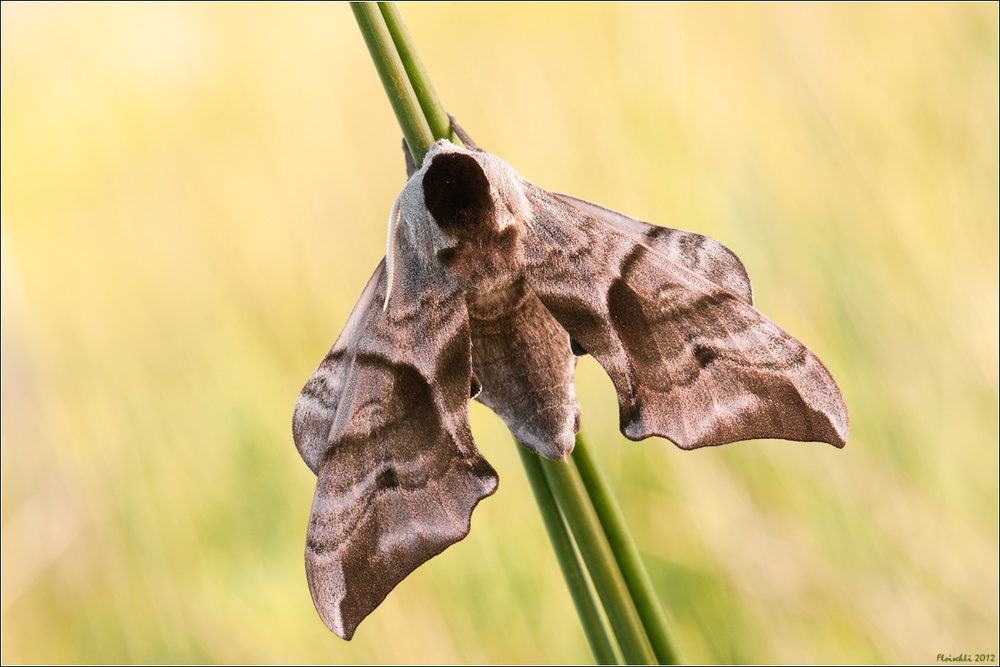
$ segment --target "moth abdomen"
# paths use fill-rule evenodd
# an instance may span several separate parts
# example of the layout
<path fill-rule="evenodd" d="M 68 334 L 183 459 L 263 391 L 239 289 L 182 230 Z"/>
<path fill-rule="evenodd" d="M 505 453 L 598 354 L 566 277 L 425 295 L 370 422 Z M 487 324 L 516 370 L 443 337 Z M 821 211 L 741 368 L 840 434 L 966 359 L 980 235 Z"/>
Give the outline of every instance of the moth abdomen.
<path fill-rule="evenodd" d="M 482 392 L 477 399 L 495 411 L 505 422 L 519 441 L 530 449 L 552 460 L 563 460 L 572 449 L 580 424 L 580 408 L 573 391 L 573 378 L 576 362 L 571 350 L 569 336 L 542 304 L 523 278 L 507 288 L 483 294 L 467 294 L 474 375 L 482 381 Z"/>

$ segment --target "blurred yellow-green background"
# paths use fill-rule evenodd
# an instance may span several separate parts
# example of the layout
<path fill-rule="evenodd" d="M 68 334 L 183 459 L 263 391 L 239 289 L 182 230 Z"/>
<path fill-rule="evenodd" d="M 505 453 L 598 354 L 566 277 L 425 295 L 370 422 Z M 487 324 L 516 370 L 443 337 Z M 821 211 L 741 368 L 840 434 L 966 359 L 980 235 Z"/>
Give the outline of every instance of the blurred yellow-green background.
<path fill-rule="evenodd" d="M 348 6 L 341 4 L 4 4 L 2 10 L 2 662 L 508 663 L 589 661 L 591 657 L 512 443 L 498 418 L 478 404 L 471 409 L 477 443 L 501 475 L 501 489 L 476 510 L 470 536 L 408 577 L 347 643 L 328 633 L 313 609 L 303 573 L 304 538 L 314 481 L 292 445 L 289 416 L 299 389 L 334 340 L 384 248 L 388 211 L 405 178 L 399 130 Z M 443 102 L 479 143 L 543 187 L 584 197 L 642 219 L 711 234 L 738 252 L 754 281 L 757 307 L 817 351 L 839 381 L 853 418 L 848 447 L 765 441 L 686 453 L 659 439 L 632 444 L 619 435 L 613 388 L 592 358 L 581 362 L 577 383 L 587 431 L 600 454 L 689 662 L 934 662 L 939 654 L 998 652 L 998 4 L 642 5 L 402 5 L 403 13 Z"/>

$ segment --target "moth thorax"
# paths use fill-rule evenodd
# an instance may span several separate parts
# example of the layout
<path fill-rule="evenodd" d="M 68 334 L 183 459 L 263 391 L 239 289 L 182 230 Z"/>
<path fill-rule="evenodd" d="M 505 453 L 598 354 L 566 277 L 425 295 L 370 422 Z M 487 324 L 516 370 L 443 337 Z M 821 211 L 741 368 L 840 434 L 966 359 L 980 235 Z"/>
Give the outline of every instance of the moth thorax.
<path fill-rule="evenodd" d="M 510 226 L 498 232 L 486 233 L 476 238 L 470 238 L 466 235 L 461 235 L 455 240 L 453 245 L 437 250 L 436 256 L 440 264 L 456 278 L 465 292 L 488 293 L 506 289 L 520 278 L 519 261 L 521 257 L 519 231 L 516 227 Z"/>
<path fill-rule="evenodd" d="M 482 322 L 495 320 L 504 317 L 519 308 L 528 296 L 529 289 L 523 278 L 502 285 L 496 284 L 493 289 L 486 289 L 466 292 L 466 303 L 470 319 Z"/>
<path fill-rule="evenodd" d="M 487 175 L 475 157 L 466 153 L 449 152 L 435 154 L 422 179 L 425 205 L 433 221 L 448 239 L 448 244 L 436 250 L 437 260 L 457 278 L 465 291 L 488 292 L 508 287 L 518 277 L 519 241 L 519 228 L 507 220 L 507 208 L 498 202 Z"/>

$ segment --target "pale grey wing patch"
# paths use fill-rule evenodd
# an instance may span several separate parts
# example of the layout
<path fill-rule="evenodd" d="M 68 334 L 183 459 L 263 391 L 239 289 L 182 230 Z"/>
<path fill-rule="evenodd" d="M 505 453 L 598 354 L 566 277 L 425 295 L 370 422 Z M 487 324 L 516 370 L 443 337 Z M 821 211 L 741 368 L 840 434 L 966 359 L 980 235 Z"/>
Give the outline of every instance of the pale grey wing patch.
<path fill-rule="evenodd" d="M 497 474 L 474 445 L 468 422 L 468 403 L 472 373 L 469 329 L 463 293 L 438 267 L 421 263 L 410 249 L 401 246 L 397 255 L 398 271 L 392 299 L 386 311 L 375 307 L 346 374 L 318 479 L 307 536 L 306 569 L 314 604 L 326 624 L 338 635 L 349 640 L 359 623 L 416 567 L 467 535 L 474 506 L 497 489 Z"/>
<path fill-rule="evenodd" d="M 826 368 L 808 349 L 729 290 L 676 263 L 576 207 L 569 207 L 539 188 L 528 191 L 535 211 L 534 238 L 525 244 L 528 281 L 549 311 L 585 351 L 593 355 L 609 374 L 618 391 L 622 433 L 635 440 L 659 434 L 688 449 L 748 439 L 771 438 L 824 441 L 839 447 L 847 440 L 848 416 L 840 392 Z"/>
<path fill-rule="evenodd" d="M 580 407 L 574 394 L 573 379 L 576 363 L 568 335 L 525 284 L 515 286 L 519 293 L 515 298 L 516 306 L 504 310 L 502 314 L 485 313 L 477 317 L 470 307 L 473 369 L 483 388 L 477 399 L 489 407 L 501 417 L 517 440 L 533 451 L 552 460 L 564 460 L 572 450 L 580 424 Z"/>
<path fill-rule="evenodd" d="M 596 219 L 604 221 L 636 242 L 697 273 L 739 297 L 752 306 L 752 289 L 749 277 L 741 260 L 727 246 L 713 238 L 693 232 L 650 224 L 582 199 L 565 194 L 551 193 L 554 197 Z"/>
<path fill-rule="evenodd" d="M 373 314 L 372 308 L 381 309 L 385 291 L 385 258 L 383 258 L 368 281 L 353 309 L 342 332 L 326 356 L 303 387 L 293 410 L 293 438 L 301 457 L 315 475 L 319 472 L 328 443 L 331 428 L 346 378 L 356 350 L 368 330 L 368 324 Z"/>

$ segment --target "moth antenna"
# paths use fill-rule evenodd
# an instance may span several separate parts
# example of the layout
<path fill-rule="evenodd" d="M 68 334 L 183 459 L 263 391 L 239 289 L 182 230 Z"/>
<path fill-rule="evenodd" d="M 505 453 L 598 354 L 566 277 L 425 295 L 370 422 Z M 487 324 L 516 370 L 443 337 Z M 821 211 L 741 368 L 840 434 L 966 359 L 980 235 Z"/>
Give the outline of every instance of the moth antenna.
<path fill-rule="evenodd" d="M 399 198 L 397 198 L 390 213 L 386 257 L 387 277 L 386 294 L 383 306 L 383 313 L 387 310 L 389 299 L 392 289 L 393 284 L 395 263 L 394 258 L 395 244 L 401 219 Z"/>

